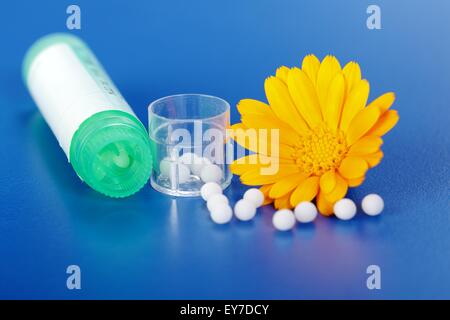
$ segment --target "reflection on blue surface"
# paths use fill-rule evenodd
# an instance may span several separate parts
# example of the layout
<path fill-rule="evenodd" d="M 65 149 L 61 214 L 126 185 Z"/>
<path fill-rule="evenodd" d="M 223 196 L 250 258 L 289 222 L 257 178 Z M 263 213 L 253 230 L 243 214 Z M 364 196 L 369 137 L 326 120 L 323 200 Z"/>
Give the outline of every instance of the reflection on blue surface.
<path fill-rule="evenodd" d="M 172 0 L 158 3 L 142 2 L 124 6 L 121 2 L 77 1 L 85 17 L 79 35 L 89 43 L 142 121 L 146 122 L 146 108 L 149 102 L 159 97 L 182 92 L 198 92 L 220 96 L 234 105 L 241 99 L 249 97 L 264 100 L 263 81 L 280 65 L 298 65 L 303 55 L 313 52 L 322 57 L 331 51 L 343 62 L 356 58 L 371 84 L 371 99 L 386 91 L 395 90 L 398 99 L 395 105 L 401 116 L 400 124 L 386 137 L 383 149 L 385 156 L 381 165 L 370 171 L 364 185 L 348 194 L 359 203 L 366 193 L 378 192 L 386 202 L 385 212 L 379 218 L 360 215 L 348 223 L 320 216 L 313 225 L 299 225 L 290 233 L 276 232 L 272 226 L 273 207 L 262 207 L 254 221 L 218 226 L 211 222 L 204 204 L 199 198 L 177 199 L 161 195 L 147 186 L 133 197 L 121 200 L 105 198 L 83 184 L 74 172 L 21 82 L 20 65 L 23 54 L 32 42 L 43 34 L 65 30 L 65 5 L 47 1 L 32 3 L 21 1 L 3 5 L 0 30 L 15 30 L 3 35 L 8 48 L 0 53 L 0 130 L 2 141 L 0 199 L 0 298 L 363 298 L 449 298 L 450 241 L 448 188 L 449 160 L 450 47 L 446 14 L 450 9 L 450 3 L 443 1 L 376 1 L 382 10 L 383 30 L 369 31 L 365 25 L 367 2 L 354 0 L 345 2 L 345 6 L 336 1 L 265 1 L 189 2 Z M 66 266 L 78 264 L 82 271 L 82 291 L 66 290 Z M 366 267 L 372 264 L 380 265 L 382 273 L 382 289 L 371 291 L 366 288 Z M 226 193 L 235 203 L 245 190 L 236 177 Z M 232 109 L 232 123 L 238 120 L 237 111 Z"/>

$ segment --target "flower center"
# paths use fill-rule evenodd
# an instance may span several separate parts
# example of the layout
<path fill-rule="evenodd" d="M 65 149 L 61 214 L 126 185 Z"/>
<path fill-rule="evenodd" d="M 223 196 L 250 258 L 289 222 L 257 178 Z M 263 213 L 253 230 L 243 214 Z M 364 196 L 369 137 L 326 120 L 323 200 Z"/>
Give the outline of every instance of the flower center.
<path fill-rule="evenodd" d="M 345 137 L 342 131 L 333 132 L 325 126 L 320 126 L 310 131 L 306 137 L 305 135 L 296 147 L 295 156 L 297 164 L 307 173 L 317 175 L 321 175 L 331 169 L 338 167 L 343 159 L 347 151 L 347 147 Z"/>

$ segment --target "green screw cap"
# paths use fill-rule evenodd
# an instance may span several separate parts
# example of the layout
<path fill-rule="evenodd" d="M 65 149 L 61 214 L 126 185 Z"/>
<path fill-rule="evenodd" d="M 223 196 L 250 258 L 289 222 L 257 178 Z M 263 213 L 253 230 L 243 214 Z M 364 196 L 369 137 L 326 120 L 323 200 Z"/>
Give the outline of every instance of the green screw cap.
<path fill-rule="evenodd" d="M 130 196 L 140 190 L 147 182 L 151 173 L 152 160 L 148 135 L 142 123 L 132 115 L 122 111 L 114 110 L 109 110 L 94 114 L 83 122 L 72 138 L 70 149 L 70 161 L 74 169 L 81 179 L 95 190 L 108 196 L 118 198 Z"/>

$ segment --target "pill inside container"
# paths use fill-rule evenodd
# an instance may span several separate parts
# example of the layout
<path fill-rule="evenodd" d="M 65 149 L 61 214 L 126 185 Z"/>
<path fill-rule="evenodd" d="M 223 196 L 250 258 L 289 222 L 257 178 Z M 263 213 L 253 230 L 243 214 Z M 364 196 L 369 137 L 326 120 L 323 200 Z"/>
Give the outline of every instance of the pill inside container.
<path fill-rule="evenodd" d="M 209 182 L 217 182 L 224 190 L 230 183 L 232 175 L 227 164 L 231 156 L 226 154 L 233 151 L 231 141 L 227 138 L 226 130 L 229 126 L 230 105 L 224 100 L 213 96 L 195 94 L 183 94 L 161 98 L 149 104 L 149 132 L 153 157 L 153 169 L 151 177 L 151 184 L 154 189 L 166 194 L 178 196 L 199 196 L 202 185 Z"/>

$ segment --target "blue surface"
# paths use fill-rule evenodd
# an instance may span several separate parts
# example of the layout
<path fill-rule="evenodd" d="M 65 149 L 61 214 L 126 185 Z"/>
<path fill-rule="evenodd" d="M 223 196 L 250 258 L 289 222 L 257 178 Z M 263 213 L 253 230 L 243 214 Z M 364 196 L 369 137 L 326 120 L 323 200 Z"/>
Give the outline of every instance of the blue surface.
<path fill-rule="evenodd" d="M 441 0 L 367 1 L 145 1 L 76 1 L 82 10 L 82 30 L 73 32 L 88 42 L 139 117 L 146 123 L 146 107 L 152 100 L 170 94 L 190 92 L 207 93 L 225 98 L 234 106 L 240 99 L 248 97 L 264 100 L 263 81 L 280 65 L 297 66 L 305 54 L 314 53 L 321 57 L 332 52 L 343 62 L 355 59 L 361 64 L 364 76 L 371 82 L 371 99 L 386 91 L 395 91 L 398 98 L 395 105 L 401 116 L 398 126 L 386 137 L 383 149 L 386 155 L 381 165 L 370 171 L 364 184 L 349 195 L 358 202 L 366 193 L 377 192 L 385 198 L 386 208 L 382 216 L 371 218 L 360 214 L 351 222 L 342 222 L 332 218 L 319 218 L 314 225 L 297 227 L 291 234 L 276 233 L 271 225 L 272 207 L 264 207 L 253 222 L 216 226 L 209 219 L 203 202 L 196 199 L 172 199 L 157 193 L 148 186 L 136 195 L 124 200 L 112 200 L 99 195 L 80 182 L 39 113 L 21 81 L 20 66 L 24 53 L 34 40 L 47 33 L 65 30 L 67 1 L 16 1 L 2 4 L 0 12 L 1 51 L 0 58 L 0 134 L 2 138 L 0 198 L 0 298 L 289 298 L 450 298 L 449 122 L 450 92 L 450 2 Z M 370 31 L 366 27 L 366 7 L 373 2 L 381 6 L 383 30 Z M 66 266 L 78 264 L 82 271 L 82 291 L 66 290 Z M 382 289 L 371 291 L 366 288 L 366 266 L 378 264 L 382 272 Z M 226 193 L 236 201 L 245 189 L 236 178 Z M 239 117 L 233 106 L 232 117 L 235 123 Z"/>

